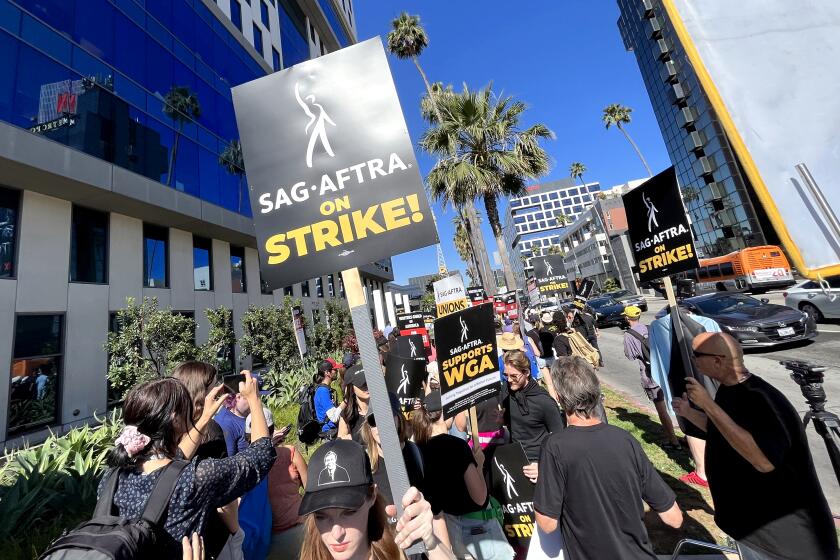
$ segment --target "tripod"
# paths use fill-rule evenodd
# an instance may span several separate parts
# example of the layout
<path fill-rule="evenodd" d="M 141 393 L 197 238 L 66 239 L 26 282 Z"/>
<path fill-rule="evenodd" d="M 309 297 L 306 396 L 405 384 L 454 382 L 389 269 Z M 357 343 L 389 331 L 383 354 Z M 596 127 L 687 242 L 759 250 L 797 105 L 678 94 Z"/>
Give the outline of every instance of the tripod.
<path fill-rule="evenodd" d="M 840 483 L 840 418 L 835 414 L 824 409 L 827 399 L 823 385 L 824 373 L 827 368 L 802 361 L 794 360 L 786 360 L 779 363 L 791 372 L 791 377 L 800 387 L 803 395 L 810 409 L 803 418 L 805 428 L 811 420 L 818 434 L 823 438 L 835 475 Z"/>

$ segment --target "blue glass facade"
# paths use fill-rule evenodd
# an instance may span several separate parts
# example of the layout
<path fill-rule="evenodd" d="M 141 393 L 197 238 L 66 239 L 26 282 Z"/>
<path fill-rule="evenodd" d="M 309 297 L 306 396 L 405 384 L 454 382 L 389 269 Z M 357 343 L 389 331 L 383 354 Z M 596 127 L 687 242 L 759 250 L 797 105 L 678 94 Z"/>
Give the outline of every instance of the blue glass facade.
<path fill-rule="evenodd" d="M 281 45 L 284 67 L 289 67 L 310 58 L 310 50 L 309 43 L 306 37 L 306 18 L 302 11 L 293 0 L 278 0 L 278 9 L 281 37 Z"/>
<path fill-rule="evenodd" d="M 229 88 L 267 73 L 200 0 L 0 0 L 0 57 L 4 70 L 0 76 L 0 120 L 25 128 L 236 212 L 250 216 L 250 206 L 240 201 L 243 180 L 225 170 L 218 160 L 230 141 L 238 137 Z M 165 111 L 164 98 L 175 86 L 188 88 L 198 100 L 199 117 L 170 118 Z"/>
<path fill-rule="evenodd" d="M 331 0 L 319 0 L 319 4 L 335 34 L 342 48 L 349 46 L 350 42 L 344 30 L 344 28 L 335 9 Z"/>

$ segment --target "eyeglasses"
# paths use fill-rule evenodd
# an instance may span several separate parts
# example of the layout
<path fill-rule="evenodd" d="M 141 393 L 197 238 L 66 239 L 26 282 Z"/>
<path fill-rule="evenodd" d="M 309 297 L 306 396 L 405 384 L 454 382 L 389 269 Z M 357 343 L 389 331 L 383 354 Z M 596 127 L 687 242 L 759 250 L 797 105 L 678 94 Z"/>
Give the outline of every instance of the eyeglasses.
<path fill-rule="evenodd" d="M 697 358 L 703 356 L 711 356 L 725 358 L 726 356 L 724 355 L 711 353 L 707 353 L 695 351 L 693 351 L 693 354 L 695 358 Z"/>
<path fill-rule="evenodd" d="M 522 377 L 526 375 L 525 373 L 516 372 L 516 373 L 509 372 L 508 370 L 505 370 L 503 375 L 508 378 L 514 378 L 514 379 Z"/>

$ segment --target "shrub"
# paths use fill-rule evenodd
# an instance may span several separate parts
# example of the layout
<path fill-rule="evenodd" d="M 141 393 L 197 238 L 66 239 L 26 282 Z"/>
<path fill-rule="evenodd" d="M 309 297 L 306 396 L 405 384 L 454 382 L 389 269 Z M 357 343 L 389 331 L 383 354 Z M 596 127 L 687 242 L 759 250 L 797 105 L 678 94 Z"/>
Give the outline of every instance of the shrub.
<path fill-rule="evenodd" d="M 618 282 L 615 278 L 607 278 L 603 284 L 603 291 L 606 292 L 614 291 L 620 289 L 620 286 Z"/>

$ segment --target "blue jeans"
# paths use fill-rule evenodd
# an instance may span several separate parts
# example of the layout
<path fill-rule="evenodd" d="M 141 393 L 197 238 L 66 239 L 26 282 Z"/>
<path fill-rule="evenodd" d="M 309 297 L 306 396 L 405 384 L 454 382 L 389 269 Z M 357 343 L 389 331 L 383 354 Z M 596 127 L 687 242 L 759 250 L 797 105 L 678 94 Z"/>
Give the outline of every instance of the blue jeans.
<path fill-rule="evenodd" d="M 512 560 L 514 556 L 514 550 L 505 538 L 503 530 L 496 519 L 484 520 L 479 520 L 445 514 L 446 521 L 453 552 L 457 558 L 473 558 L 477 560 Z"/>

